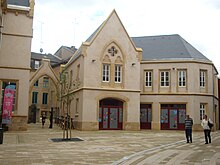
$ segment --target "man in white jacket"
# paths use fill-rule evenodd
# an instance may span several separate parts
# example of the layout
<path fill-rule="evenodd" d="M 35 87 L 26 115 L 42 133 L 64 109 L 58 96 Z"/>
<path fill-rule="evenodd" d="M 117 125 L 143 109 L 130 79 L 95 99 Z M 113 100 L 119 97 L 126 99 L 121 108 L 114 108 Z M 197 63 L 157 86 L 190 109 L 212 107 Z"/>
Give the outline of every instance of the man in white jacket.
<path fill-rule="evenodd" d="M 210 118 L 209 120 L 207 116 L 208 115 L 204 115 L 204 119 L 202 121 L 201 126 L 203 127 L 205 138 L 205 144 L 208 144 L 208 142 L 211 143 L 211 129 L 208 124 L 208 122 L 213 123 Z"/>

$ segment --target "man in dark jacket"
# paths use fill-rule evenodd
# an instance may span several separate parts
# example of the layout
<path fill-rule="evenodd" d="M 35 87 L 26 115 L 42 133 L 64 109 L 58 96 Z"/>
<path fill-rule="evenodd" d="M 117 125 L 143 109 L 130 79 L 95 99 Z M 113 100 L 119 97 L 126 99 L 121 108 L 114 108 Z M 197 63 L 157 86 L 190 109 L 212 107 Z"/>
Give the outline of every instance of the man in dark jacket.
<path fill-rule="evenodd" d="M 193 122 L 192 118 L 189 117 L 189 115 L 186 115 L 185 124 L 185 132 L 187 143 L 191 142 L 192 144 L 192 130 Z"/>

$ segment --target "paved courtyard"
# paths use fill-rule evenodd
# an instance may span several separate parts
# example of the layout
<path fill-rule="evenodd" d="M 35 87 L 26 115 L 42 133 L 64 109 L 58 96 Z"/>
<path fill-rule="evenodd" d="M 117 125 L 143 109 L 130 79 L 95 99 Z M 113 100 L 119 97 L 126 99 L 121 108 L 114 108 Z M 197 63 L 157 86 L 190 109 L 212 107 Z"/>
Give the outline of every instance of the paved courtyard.
<path fill-rule="evenodd" d="M 204 142 L 203 132 L 193 132 L 193 143 L 185 143 L 185 136 L 183 131 L 153 131 L 149 130 L 145 131 L 81 131 L 72 130 L 72 137 L 81 139 L 84 141 L 68 142 L 52 142 L 51 139 L 56 138 L 62 138 L 63 134 L 62 130 L 54 124 L 53 129 L 49 129 L 47 124 L 45 128 L 41 128 L 40 123 L 28 125 L 28 131 L 24 132 L 5 132 L 4 137 L 3 144 L 0 145 L 0 165 L 69 165 L 82 164 L 86 165 L 95 164 L 110 164 L 114 165 L 119 164 L 158 165 L 186 164 L 205 165 L 220 164 L 220 133 L 219 131 L 212 133 L 212 143 L 205 145 Z"/>

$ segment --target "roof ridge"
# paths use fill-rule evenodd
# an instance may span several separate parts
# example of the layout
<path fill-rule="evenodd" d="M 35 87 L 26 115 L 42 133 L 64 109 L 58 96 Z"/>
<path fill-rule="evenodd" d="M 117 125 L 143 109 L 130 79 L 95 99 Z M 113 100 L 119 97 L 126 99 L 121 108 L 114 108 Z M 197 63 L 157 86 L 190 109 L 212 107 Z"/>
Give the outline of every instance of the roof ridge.
<path fill-rule="evenodd" d="M 194 60 L 195 56 L 192 56 L 196 54 L 192 54 L 191 50 L 190 50 L 191 48 L 193 52 L 194 51 L 200 55 L 201 57 L 202 55 L 204 59 L 205 58 L 210 61 L 205 55 L 202 54 L 204 53 L 202 53 L 198 50 L 192 45 L 190 43 L 180 36 L 179 37 L 180 41 L 182 42 L 185 48 L 191 57 L 192 58 L 193 58 Z"/>
<path fill-rule="evenodd" d="M 133 38 L 145 38 L 156 37 L 160 37 L 167 36 L 165 37 L 174 36 L 181 36 L 178 34 L 169 34 L 165 35 L 158 35 L 146 36 L 142 36 L 130 37 Z"/>

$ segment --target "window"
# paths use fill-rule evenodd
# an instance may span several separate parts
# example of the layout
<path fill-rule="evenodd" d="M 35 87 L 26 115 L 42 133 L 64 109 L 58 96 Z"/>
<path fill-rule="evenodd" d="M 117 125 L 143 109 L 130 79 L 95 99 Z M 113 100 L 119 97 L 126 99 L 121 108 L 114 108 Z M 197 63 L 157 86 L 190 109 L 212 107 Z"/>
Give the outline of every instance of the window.
<path fill-rule="evenodd" d="M 34 68 L 37 69 L 40 67 L 40 61 L 36 61 L 38 60 L 34 61 Z"/>
<path fill-rule="evenodd" d="M 205 85 L 206 75 L 206 71 L 202 70 L 200 70 L 200 87 L 205 87 L 206 83 Z"/>
<path fill-rule="evenodd" d="M 103 64 L 103 77 L 102 75 L 103 79 L 103 82 L 109 82 L 110 80 L 110 65 L 108 64 Z"/>
<path fill-rule="evenodd" d="M 76 108 L 75 106 L 76 110 L 77 111 L 75 111 L 77 115 L 78 111 L 79 98 L 76 98 Z"/>
<path fill-rule="evenodd" d="M 152 71 L 146 71 L 145 74 L 145 86 L 151 87 L 152 85 Z"/>
<path fill-rule="evenodd" d="M 178 85 L 181 87 L 185 87 L 186 85 L 186 71 L 184 70 L 179 70 L 178 73 Z"/>
<path fill-rule="evenodd" d="M 203 120 L 203 116 L 205 115 L 205 104 L 200 104 L 200 120 Z"/>
<path fill-rule="evenodd" d="M 37 104 L 38 96 L 38 92 L 33 92 L 32 95 L 32 104 Z"/>
<path fill-rule="evenodd" d="M 42 104 L 47 104 L 48 100 L 48 93 L 43 93 L 42 102 Z"/>
<path fill-rule="evenodd" d="M 115 82 L 117 83 L 121 83 L 121 78 L 122 74 L 121 76 L 122 70 L 122 69 L 121 65 L 115 65 Z"/>
<path fill-rule="evenodd" d="M 29 7 L 30 5 L 30 4 L 29 0 L 24 0 L 20 1 L 22 0 L 18 1 L 12 0 L 7 0 L 7 4 L 9 5 L 13 5 L 20 6 Z"/>
<path fill-rule="evenodd" d="M 38 85 L 38 81 L 39 83 L 38 79 L 34 84 L 35 87 L 39 86 Z"/>
<path fill-rule="evenodd" d="M 44 77 L 43 80 L 43 88 L 48 88 L 49 86 L 49 78 L 48 77 Z"/>
<path fill-rule="evenodd" d="M 78 64 L 77 67 L 77 72 L 76 79 L 79 80 L 80 68 L 80 64 Z"/>
<path fill-rule="evenodd" d="M 161 71 L 160 74 L 160 82 L 161 86 L 169 86 L 169 72 L 167 71 Z"/>

